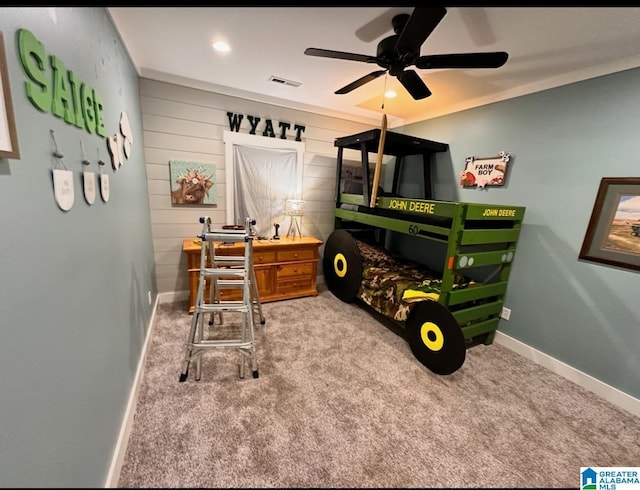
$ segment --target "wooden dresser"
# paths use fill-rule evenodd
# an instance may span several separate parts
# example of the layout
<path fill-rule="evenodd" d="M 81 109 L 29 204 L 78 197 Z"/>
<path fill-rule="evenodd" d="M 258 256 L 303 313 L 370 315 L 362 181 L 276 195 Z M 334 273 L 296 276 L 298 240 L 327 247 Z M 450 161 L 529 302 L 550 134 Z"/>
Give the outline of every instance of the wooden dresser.
<path fill-rule="evenodd" d="M 282 237 L 278 240 L 263 240 L 253 239 L 253 254 L 255 274 L 261 302 L 265 302 L 317 295 L 316 281 L 318 270 L 319 255 L 318 250 L 323 242 L 313 237 L 305 236 L 293 238 Z M 193 313 L 198 284 L 198 279 L 200 267 L 201 244 L 199 239 L 184 239 L 183 244 L 183 251 L 187 256 L 187 262 L 189 278 L 189 313 Z M 244 243 L 225 244 L 221 242 L 215 242 L 215 255 L 244 255 Z M 240 299 L 241 290 L 221 290 L 221 298 L 227 300 Z"/>

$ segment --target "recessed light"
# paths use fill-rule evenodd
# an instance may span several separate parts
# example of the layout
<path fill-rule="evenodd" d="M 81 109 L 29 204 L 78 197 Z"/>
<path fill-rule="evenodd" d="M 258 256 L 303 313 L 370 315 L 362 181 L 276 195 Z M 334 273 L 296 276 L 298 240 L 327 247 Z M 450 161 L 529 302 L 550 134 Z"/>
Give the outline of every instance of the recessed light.
<path fill-rule="evenodd" d="M 388 98 L 393 98 L 397 96 L 397 94 L 396 92 L 392 90 L 388 90 L 384 95 Z"/>
<path fill-rule="evenodd" d="M 230 52 L 231 48 L 230 48 L 229 44 L 224 41 L 215 41 L 212 46 L 215 50 L 221 53 L 226 53 Z"/>

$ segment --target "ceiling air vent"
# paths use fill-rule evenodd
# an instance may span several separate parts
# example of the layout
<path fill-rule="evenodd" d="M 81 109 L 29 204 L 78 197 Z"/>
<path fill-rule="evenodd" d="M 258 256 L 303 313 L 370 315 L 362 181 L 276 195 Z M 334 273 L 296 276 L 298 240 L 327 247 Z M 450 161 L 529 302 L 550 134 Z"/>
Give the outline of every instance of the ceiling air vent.
<path fill-rule="evenodd" d="M 269 81 L 279 84 L 284 85 L 295 87 L 298 87 L 302 85 L 300 82 L 298 82 L 287 80 L 283 78 L 274 76 L 269 77 Z"/>

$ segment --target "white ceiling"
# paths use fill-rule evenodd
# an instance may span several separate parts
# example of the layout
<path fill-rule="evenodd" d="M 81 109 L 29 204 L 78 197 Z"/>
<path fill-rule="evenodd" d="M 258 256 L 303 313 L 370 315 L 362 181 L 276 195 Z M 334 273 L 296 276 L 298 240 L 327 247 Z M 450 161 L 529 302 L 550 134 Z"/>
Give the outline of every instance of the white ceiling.
<path fill-rule="evenodd" d="M 412 12 L 412 7 L 184 7 L 180 8 L 110 7 L 109 12 L 141 77 L 177 83 L 270 103 L 378 124 L 383 112 L 387 113 L 390 128 L 397 126 L 634 67 L 640 66 L 640 7 L 449 7 L 446 15 L 422 46 L 421 55 L 505 50 L 509 55 L 508 63 L 497 69 L 416 70 L 433 93 L 430 97 L 417 101 L 411 98 L 394 76 L 382 76 L 345 95 L 335 95 L 334 91 L 378 68 L 375 64 L 307 56 L 303 50 L 311 47 L 376 56 L 377 42 L 392 34 L 390 19 L 393 13 Z M 227 40 L 232 46 L 231 54 L 219 55 L 210 46 L 217 38 Z M 299 87 L 278 84 L 268 80 L 271 76 L 302 83 Z M 383 100 L 385 85 L 398 93 L 398 98 Z"/>

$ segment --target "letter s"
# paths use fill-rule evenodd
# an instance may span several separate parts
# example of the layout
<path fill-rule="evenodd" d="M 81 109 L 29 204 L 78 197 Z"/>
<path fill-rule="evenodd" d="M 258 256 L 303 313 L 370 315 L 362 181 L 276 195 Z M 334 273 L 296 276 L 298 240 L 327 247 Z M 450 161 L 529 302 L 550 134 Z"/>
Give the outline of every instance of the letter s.
<path fill-rule="evenodd" d="M 19 29 L 17 34 L 18 40 L 18 48 L 21 62 L 27 74 L 32 81 L 25 81 L 26 94 L 29 99 L 36 108 L 44 112 L 49 112 L 52 101 L 51 91 L 47 79 L 45 65 L 46 54 L 43 44 L 36 39 L 31 32 L 25 29 Z"/>

